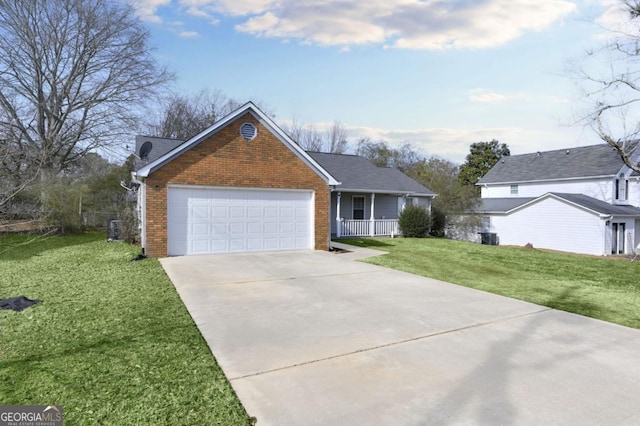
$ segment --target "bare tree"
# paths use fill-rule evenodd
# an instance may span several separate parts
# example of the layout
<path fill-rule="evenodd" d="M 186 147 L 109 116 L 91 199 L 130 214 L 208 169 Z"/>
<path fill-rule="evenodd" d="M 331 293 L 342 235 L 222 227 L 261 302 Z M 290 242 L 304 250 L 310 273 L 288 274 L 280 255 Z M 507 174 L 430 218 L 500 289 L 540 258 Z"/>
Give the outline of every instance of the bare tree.
<path fill-rule="evenodd" d="M 348 133 L 345 127 L 338 121 L 334 121 L 331 126 L 327 132 L 327 138 L 328 152 L 332 153 L 336 153 L 340 154 L 345 152 L 348 147 Z"/>
<path fill-rule="evenodd" d="M 26 180 L 12 190 L 8 189 L 10 194 L 38 174 L 43 180 L 68 168 L 90 151 L 114 145 L 120 137 L 127 135 L 137 122 L 136 114 L 154 92 L 171 79 L 171 75 L 154 60 L 148 41 L 150 36 L 129 5 L 118 0 L 0 0 L 0 137 L 3 145 L 1 157 L 4 162 L 0 179 L 5 179 L 11 171 L 30 169 Z"/>
<path fill-rule="evenodd" d="M 324 132 L 319 131 L 315 124 L 306 124 L 299 123 L 295 117 L 289 126 L 285 126 L 285 130 L 293 140 L 297 143 L 304 149 L 308 151 L 324 152 L 340 154 L 347 152 L 349 149 L 348 132 L 342 123 L 338 121 L 334 121 L 328 129 Z"/>
<path fill-rule="evenodd" d="M 147 122 L 143 131 L 152 136 L 185 140 L 205 129 L 219 119 L 241 106 L 241 102 L 226 96 L 219 91 L 210 92 L 206 90 L 202 90 L 194 94 L 174 94 L 169 97 L 160 108 L 159 115 L 153 121 Z"/>
<path fill-rule="evenodd" d="M 637 148 L 640 131 L 640 52 L 640 1 L 633 1 L 621 1 L 617 13 L 627 17 L 614 28 L 607 28 L 608 32 L 607 40 L 599 49 L 588 52 L 574 73 L 577 77 L 582 91 L 582 96 L 586 104 L 586 110 L 580 114 L 579 121 L 591 127 L 601 139 L 617 151 L 625 165 L 640 173 L 640 164 L 632 160 L 632 156 Z"/>

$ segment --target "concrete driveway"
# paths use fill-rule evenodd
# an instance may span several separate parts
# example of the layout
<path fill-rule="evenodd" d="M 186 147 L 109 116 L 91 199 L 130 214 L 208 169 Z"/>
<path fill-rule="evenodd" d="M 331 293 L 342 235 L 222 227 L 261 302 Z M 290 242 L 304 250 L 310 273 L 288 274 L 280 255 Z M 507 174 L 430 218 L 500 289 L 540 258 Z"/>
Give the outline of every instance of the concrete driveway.
<path fill-rule="evenodd" d="M 355 261 L 373 251 L 338 254 L 314 251 L 165 258 L 161 262 L 248 413 L 258 419 L 257 425 L 369 425 L 512 424 L 640 425 L 640 331 L 458 286 Z"/>

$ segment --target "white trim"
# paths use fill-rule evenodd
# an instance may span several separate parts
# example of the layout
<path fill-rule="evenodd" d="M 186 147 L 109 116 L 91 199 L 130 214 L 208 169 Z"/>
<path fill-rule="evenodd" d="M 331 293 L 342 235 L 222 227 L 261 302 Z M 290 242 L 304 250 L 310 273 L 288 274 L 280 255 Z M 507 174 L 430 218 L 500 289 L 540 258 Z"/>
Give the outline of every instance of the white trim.
<path fill-rule="evenodd" d="M 180 184 L 168 183 L 166 188 L 183 188 L 192 189 L 231 190 L 260 190 L 276 192 L 310 192 L 315 193 L 315 190 L 311 189 L 287 188 L 276 188 L 254 187 L 249 187 L 241 186 L 243 187 L 231 186 L 214 186 L 208 185 L 186 184 Z"/>
<path fill-rule="evenodd" d="M 152 172 L 186 152 L 239 117 L 247 112 L 251 113 L 257 120 L 271 131 L 278 139 L 301 159 L 330 185 L 341 185 L 331 174 L 324 169 L 314 160 L 296 143 L 284 132 L 265 114 L 255 106 L 252 102 L 249 102 L 221 119 L 214 124 L 156 160 L 139 169 L 136 173 L 137 177 L 148 177 Z"/>
<path fill-rule="evenodd" d="M 146 215 L 147 211 L 146 200 L 147 202 L 147 196 L 146 191 L 147 185 L 145 181 L 141 181 L 139 189 L 140 193 L 139 202 L 141 203 L 140 210 L 140 218 L 139 216 L 140 224 L 141 249 L 146 252 L 147 233 L 146 229 L 147 225 L 147 219 Z"/>
<path fill-rule="evenodd" d="M 332 189 L 332 191 L 339 191 L 344 193 L 351 192 L 357 193 L 376 194 L 385 194 L 401 196 L 427 197 L 436 197 L 437 194 L 416 193 L 408 191 L 377 190 L 367 189 L 356 189 L 344 188 L 342 187 L 338 189 Z"/>

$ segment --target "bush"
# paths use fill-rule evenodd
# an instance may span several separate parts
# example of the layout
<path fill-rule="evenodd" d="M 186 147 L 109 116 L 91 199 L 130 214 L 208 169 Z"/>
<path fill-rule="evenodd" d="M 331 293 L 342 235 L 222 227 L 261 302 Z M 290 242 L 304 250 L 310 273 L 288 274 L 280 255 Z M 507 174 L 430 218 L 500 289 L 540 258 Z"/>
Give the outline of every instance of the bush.
<path fill-rule="evenodd" d="M 431 222 L 430 214 L 425 208 L 420 206 L 410 205 L 405 208 L 399 215 L 398 224 L 401 232 L 404 237 L 425 237 L 429 230 Z"/>

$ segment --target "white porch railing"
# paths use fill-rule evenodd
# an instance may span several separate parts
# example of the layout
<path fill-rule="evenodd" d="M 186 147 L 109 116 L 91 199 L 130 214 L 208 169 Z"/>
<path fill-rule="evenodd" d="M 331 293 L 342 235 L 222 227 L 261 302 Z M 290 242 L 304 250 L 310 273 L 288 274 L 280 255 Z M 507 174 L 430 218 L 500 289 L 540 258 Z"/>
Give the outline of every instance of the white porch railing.
<path fill-rule="evenodd" d="M 364 220 L 355 220 L 343 219 L 337 221 L 337 237 L 380 236 L 394 236 L 399 235 L 398 221 L 395 219 L 384 219 Z"/>

